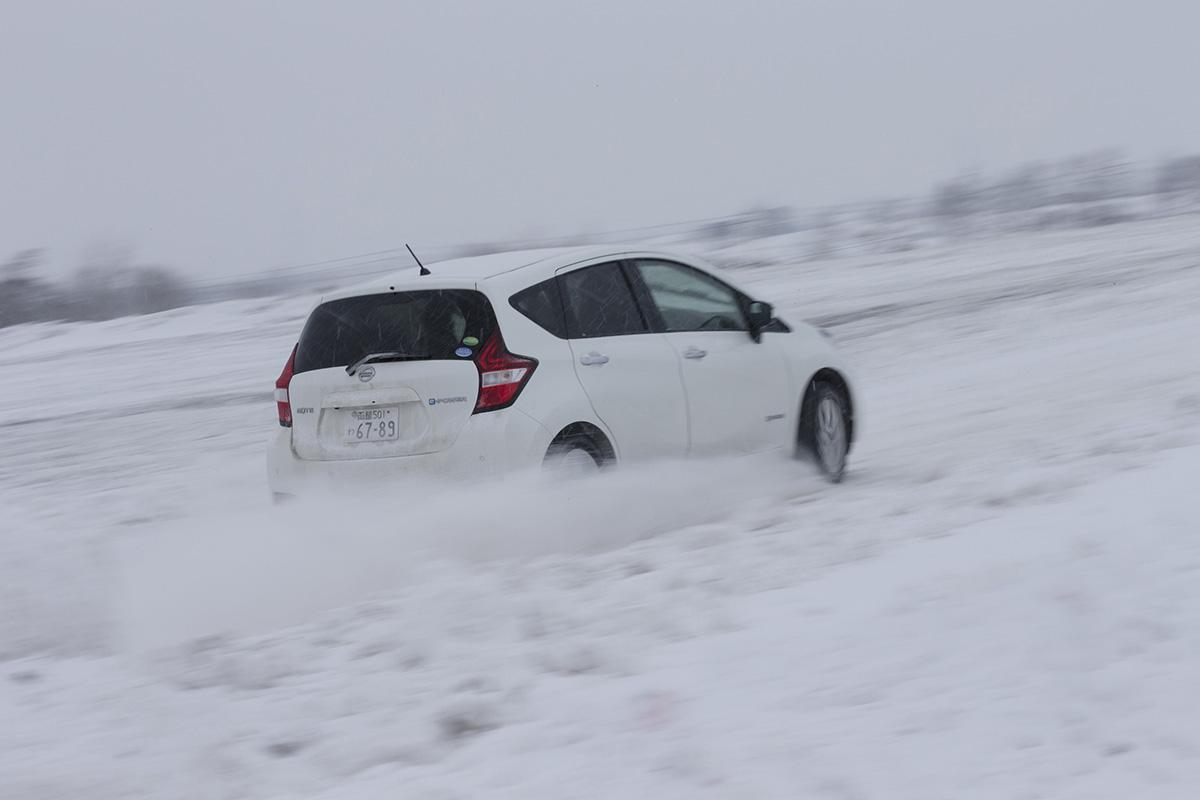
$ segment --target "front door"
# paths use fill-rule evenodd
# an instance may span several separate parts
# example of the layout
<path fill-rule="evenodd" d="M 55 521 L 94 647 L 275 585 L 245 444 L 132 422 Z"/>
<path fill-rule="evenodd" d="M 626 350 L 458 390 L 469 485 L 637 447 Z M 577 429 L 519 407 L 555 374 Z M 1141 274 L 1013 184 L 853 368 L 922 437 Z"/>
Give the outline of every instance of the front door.
<path fill-rule="evenodd" d="M 738 292 L 712 276 L 680 263 L 657 260 L 639 260 L 633 264 L 660 318 L 663 335 L 678 356 L 688 403 L 690 453 L 698 455 L 757 452 L 789 443 L 787 424 L 789 403 L 786 367 L 781 354 L 751 338 Z"/>

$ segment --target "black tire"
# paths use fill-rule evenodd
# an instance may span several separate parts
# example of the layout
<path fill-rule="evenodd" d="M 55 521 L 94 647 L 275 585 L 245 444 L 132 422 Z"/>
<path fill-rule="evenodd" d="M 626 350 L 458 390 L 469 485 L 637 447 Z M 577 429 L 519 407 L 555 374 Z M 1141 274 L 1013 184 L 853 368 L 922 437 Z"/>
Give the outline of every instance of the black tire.
<path fill-rule="evenodd" d="M 809 456 L 823 474 L 833 483 L 841 482 L 845 474 L 850 443 L 850 408 L 848 399 L 839 387 L 825 381 L 815 381 L 811 385 L 802 407 L 798 444 L 803 453 Z"/>

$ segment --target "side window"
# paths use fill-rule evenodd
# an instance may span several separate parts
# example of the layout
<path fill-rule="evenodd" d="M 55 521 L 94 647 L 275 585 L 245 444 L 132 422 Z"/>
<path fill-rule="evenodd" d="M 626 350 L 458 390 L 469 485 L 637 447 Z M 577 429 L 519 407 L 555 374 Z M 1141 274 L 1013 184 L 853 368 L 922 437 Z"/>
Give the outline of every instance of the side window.
<path fill-rule="evenodd" d="M 632 289 L 619 264 L 611 262 L 567 272 L 559 276 L 567 317 L 567 330 L 570 338 L 588 338 L 642 333 L 647 331 L 647 325 L 633 295 Z"/>
<path fill-rule="evenodd" d="M 669 332 L 690 331 L 746 331 L 748 328 L 738 295 L 734 290 L 712 277 L 695 269 L 671 262 L 642 260 L 636 263 L 640 276 L 661 316 L 665 330 Z"/>
<path fill-rule="evenodd" d="M 555 336 L 561 338 L 567 338 L 567 328 L 558 283 L 555 278 L 550 278 L 529 287 L 511 296 L 509 302 L 515 309 L 541 327 Z"/>

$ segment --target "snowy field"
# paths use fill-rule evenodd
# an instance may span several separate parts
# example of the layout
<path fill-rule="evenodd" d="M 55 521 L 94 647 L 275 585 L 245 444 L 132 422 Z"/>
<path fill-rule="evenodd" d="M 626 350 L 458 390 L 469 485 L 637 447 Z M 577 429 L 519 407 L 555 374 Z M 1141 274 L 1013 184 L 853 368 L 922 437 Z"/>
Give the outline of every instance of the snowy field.
<path fill-rule="evenodd" d="M 1200 219 L 1194 216 L 1085 231 L 1009 237 L 903 254 L 788 265 L 788 243 L 764 240 L 721 255 L 769 263 L 740 274 L 788 317 L 822 320 L 856 360 L 862 382 L 864 420 L 846 484 L 827 486 L 804 465 L 778 458 L 648 466 L 603 476 L 585 487 L 550 487 L 532 477 L 485 485 L 399 486 L 386 497 L 333 498 L 277 509 L 267 503 L 262 450 L 276 423 L 270 392 L 310 301 L 303 299 L 243 301 L 96 324 L 22 326 L 0 334 L 0 798 L 698 798 L 1194 798 L 1200 795 L 1200 278 Z"/>

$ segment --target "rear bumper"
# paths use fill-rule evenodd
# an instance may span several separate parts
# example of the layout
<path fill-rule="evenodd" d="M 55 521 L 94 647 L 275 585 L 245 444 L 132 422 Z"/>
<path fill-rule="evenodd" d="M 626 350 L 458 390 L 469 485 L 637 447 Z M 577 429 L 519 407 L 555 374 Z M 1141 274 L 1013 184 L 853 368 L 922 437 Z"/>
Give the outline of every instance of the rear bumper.
<path fill-rule="evenodd" d="M 304 460 L 296 456 L 291 445 L 291 430 L 282 428 L 271 438 L 267 454 L 268 486 L 275 496 L 301 496 L 323 491 L 381 485 L 408 477 L 444 477 L 463 478 L 495 476 L 540 465 L 553 435 L 534 419 L 515 407 L 470 416 L 453 445 L 436 453 L 386 458 L 343 460 Z"/>

